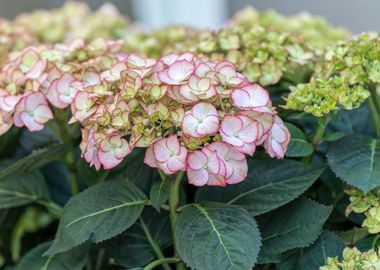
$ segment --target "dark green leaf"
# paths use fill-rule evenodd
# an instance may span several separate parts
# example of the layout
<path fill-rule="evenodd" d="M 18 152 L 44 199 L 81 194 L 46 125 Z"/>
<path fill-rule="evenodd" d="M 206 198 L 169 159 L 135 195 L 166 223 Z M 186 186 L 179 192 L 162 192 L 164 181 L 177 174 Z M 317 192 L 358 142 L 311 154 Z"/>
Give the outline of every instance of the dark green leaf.
<path fill-rule="evenodd" d="M 86 257 L 89 250 L 89 245 L 80 246 L 68 252 L 50 256 L 41 256 L 50 246 L 51 242 L 47 242 L 39 245 L 33 249 L 24 256 L 16 267 L 15 270 L 54 270 L 79 270 L 83 269 L 86 261 Z"/>
<path fill-rule="evenodd" d="M 286 253 L 283 257 L 281 262 L 276 265 L 278 270 L 314 270 L 319 269 L 319 267 L 327 264 L 327 258 L 332 257 L 341 256 L 345 246 L 341 239 L 333 232 L 325 231 L 319 237 L 317 241 L 307 248 L 294 250 Z"/>
<path fill-rule="evenodd" d="M 193 269 L 212 270 L 218 269 L 219 270 L 251 270 L 256 261 L 260 246 L 260 235 L 255 220 L 251 217 L 247 211 L 240 207 L 226 204 L 207 202 L 209 203 L 192 204 L 185 207 L 178 217 L 176 228 L 176 243 L 180 255 L 187 265 Z"/>
<path fill-rule="evenodd" d="M 2 169 L 0 172 L 0 180 L 4 179 L 8 176 L 15 174 L 19 174 L 31 172 L 44 166 L 54 160 L 61 158 L 67 152 L 67 147 L 62 144 L 51 146 L 49 148 L 41 149 L 34 151 L 26 157 L 16 161 L 6 168 Z"/>
<path fill-rule="evenodd" d="M 6 218 L 8 211 L 7 209 L 1 209 L 0 212 L 0 228 Z"/>
<path fill-rule="evenodd" d="M 308 143 L 307 139 L 303 132 L 297 127 L 294 125 L 290 123 L 285 123 L 285 124 L 289 131 L 291 135 L 291 137 L 286 154 L 286 156 L 291 157 L 302 157 L 311 155 L 313 151 L 313 147 L 312 144 Z"/>
<path fill-rule="evenodd" d="M 325 206 L 305 198 L 300 198 L 279 209 L 267 217 L 264 221 L 259 223 L 263 239 L 263 246 L 260 253 L 259 262 L 262 263 L 278 262 L 277 259 L 280 254 L 291 249 L 307 247 L 317 239 L 325 222 L 332 211 L 332 207 Z"/>
<path fill-rule="evenodd" d="M 49 200 L 50 198 L 48 190 L 46 184 L 42 175 L 39 171 L 35 171 L 29 174 L 17 175 L 11 176 L 0 182 L 0 209 L 15 207 L 20 206 L 34 202 L 42 203 Z"/>
<path fill-rule="evenodd" d="M 268 160 L 252 161 L 248 161 L 249 167 L 249 174 L 246 180 L 239 184 L 226 187 L 204 187 L 197 192 L 196 197 L 196 202 L 205 201 L 215 201 L 226 202 L 244 207 L 253 215 L 259 215 L 279 207 L 298 197 L 308 188 L 309 188 L 320 175 L 324 169 L 324 166 L 303 163 L 291 160 Z"/>
<path fill-rule="evenodd" d="M 164 180 L 161 179 L 154 181 L 150 191 L 150 198 L 152 206 L 158 211 L 160 211 L 160 206 L 168 200 L 168 198 L 170 190 L 170 184 L 169 180 Z"/>
<path fill-rule="evenodd" d="M 53 255 L 57 253 L 64 252 L 89 240 L 95 243 L 101 242 L 117 235 L 133 225 L 141 213 L 147 200 L 146 196 L 136 187 L 132 183 L 120 179 L 116 179 L 100 183 L 91 187 L 74 197 L 66 204 L 53 245 L 46 253 L 48 255 Z"/>
<path fill-rule="evenodd" d="M 346 135 L 342 132 L 337 131 L 339 132 L 334 132 L 328 133 L 322 138 L 321 142 L 326 141 L 336 141 L 344 137 Z"/>
<path fill-rule="evenodd" d="M 110 255 L 122 266 L 128 268 L 132 268 L 146 265 L 153 260 L 156 256 L 155 252 L 149 240 L 149 236 L 156 246 L 163 250 L 171 245 L 172 240 L 169 217 L 166 211 L 160 214 L 152 208 L 148 208 L 143 212 L 142 219 L 144 223 L 143 225 L 140 218 L 132 227 L 127 230 L 120 235 L 110 240 L 108 243 Z M 145 232 L 144 228 L 147 229 Z"/>
<path fill-rule="evenodd" d="M 379 186 L 380 186 L 380 141 L 372 138 L 359 135 L 352 135 L 346 137 L 335 143 L 329 148 L 327 156 L 329 165 L 336 175 L 342 179 L 347 183 L 367 192 Z"/>

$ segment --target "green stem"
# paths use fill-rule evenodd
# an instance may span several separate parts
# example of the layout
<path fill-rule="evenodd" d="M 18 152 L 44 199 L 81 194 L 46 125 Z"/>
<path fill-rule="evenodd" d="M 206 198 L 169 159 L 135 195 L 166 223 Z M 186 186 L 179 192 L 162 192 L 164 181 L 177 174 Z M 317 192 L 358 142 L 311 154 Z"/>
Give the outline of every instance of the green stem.
<path fill-rule="evenodd" d="M 145 270 L 151 270 L 158 266 L 165 264 L 172 263 L 176 263 L 180 261 L 180 259 L 176 258 L 166 258 L 162 259 L 159 259 L 155 261 L 154 261 L 142 269 Z"/>
<path fill-rule="evenodd" d="M 375 249 L 376 245 L 377 247 L 377 242 L 380 238 L 380 235 L 376 235 L 374 238 L 373 242 L 372 243 L 372 249 Z"/>
<path fill-rule="evenodd" d="M 40 200 L 39 200 L 35 202 L 41 205 L 46 207 L 47 208 L 54 214 L 58 217 L 60 217 L 62 213 L 63 210 L 64 209 L 52 201 L 48 202 Z"/>
<path fill-rule="evenodd" d="M 326 127 L 331 120 L 332 119 L 332 115 L 331 114 L 326 116 L 325 123 L 323 124 L 319 124 L 315 134 L 314 135 L 311 141 L 312 144 L 314 149 L 311 155 L 304 157 L 303 161 L 306 162 L 310 162 L 310 161 L 314 154 L 316 146 L 320 143 L 323 137 Z"/>
<path fill-rule="evenodd" d="M 140 216 L 139 220 L 141 224 L 143 230 L 146 236 L 148 241 L 153 249 L 158 259 L 165 259 L 165 257 L 162 251 L 159 246 L 156 242 L 152 237 L 145 223 L 141 217 Z M 170 266 L 166 263 L 162 263 L 163 268 L 166 270 L 171 270 Z"/>
<path fill-rule="evenodd" d="M 373 97 L 374 103 L 378 112 L 380 112 L 380 99 L 377 93 L 376 88 L 377 87 L 374 87 L 370 88 L 370 90 L 372 99 Z"/>
<path fill-rule="evenodd" d="M 79 183 L 77 178 L 76 169 L 75 158 L 74 147 L 71 136 L 68 131 L 68 111 L 64 110 L 63 111 L 57 110 L 53 110 L 56 117 L 60 137 L 63 143 L 69 148 L 67 153 L 65 157 L 65 164 L 67 168 L 71 186 L 71 193 L 73 196 L 79 193 Z"/>
<path fill-rule="evenodd" d="M 171 181 L 171 187 L 169 197 L 169 210 L 171 226 L 172 230 L 172 234 L 174 249 L 174 257 L 179 257 L 179 256 L 176 245 L 175 235 L 175 231 L 177 219 L 178 215 L 177 210 L 179 203 L 179 191 L 184 174 L 184 172 L 179 172 L 181 173 L 178 173 L 174 181 Z M 182 264 L 184 263 L 179 261 L 176 265 L 176 269 L 179 270 L 185 270 L 186 268 L 184 264 Z"/>
<path fill-rule="evenodd" d="M 371 96 L 372 97 L 368 98 L 368 105 L 372 116 L 373 122 L 374 123 L 377 137 L 380 138 L 380 122 L 378 112 L 376 109 L 373 97 Z"/>

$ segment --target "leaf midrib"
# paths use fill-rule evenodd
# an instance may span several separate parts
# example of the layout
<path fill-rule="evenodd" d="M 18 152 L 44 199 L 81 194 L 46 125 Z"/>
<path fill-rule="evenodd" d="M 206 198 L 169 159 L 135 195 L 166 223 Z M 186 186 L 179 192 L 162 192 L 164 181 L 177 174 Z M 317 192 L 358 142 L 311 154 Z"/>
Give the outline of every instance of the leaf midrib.
<path fill-rule="evenodd" d="M 213 221 L 209 215 L 208 214 L 205 208 L 204 208 L 197 204 L 194 204 L 197 209 L 204 215 L 209 222 L 213 230 L 216 234 L 218 238 L 220 243 L 225 251 L 225 252 L 232 267 L 234 267 L 234 264 L 224 243 L 221 237 L 221 235 L 218 231 Z"/>
<path fill-rule="evenodd" d="M 141 200 L 137 201 L 129 202 L 118 205 L 95 212 L 81 217 L 74 220 L 65 226 L 65 228 L 67 228 L 78 222 L 83 220 L 89 218 L 102 214 L 107 212 L 121 208 L 126 207 L 142 204 L 144 204 L 148 202 L 148 200 L 144 199 L 146 200 Z"/>

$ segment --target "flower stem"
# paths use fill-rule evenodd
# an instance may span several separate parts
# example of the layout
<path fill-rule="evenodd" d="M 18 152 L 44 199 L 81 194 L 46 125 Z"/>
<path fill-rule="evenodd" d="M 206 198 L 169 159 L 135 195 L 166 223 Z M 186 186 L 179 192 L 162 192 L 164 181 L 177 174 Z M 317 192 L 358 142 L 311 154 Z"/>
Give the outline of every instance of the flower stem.
<path fill-rule="evenodd" d="M 169 210 L 171 226 L 172 230 L 172 234 L 174 249 L 174 257 L 179 257 L 179 256 L 176 245 L 175 235 L 175 231 L 178 213 L 177 214 L 177 210 L 179 203 L 179 191 L 184 174 L 184 172 L 179 172 L 181 173 L 178 173 L 174 181 L 171 181 L 171 187 L 169 197 Z M 176 265 L 176 269 L 179 270 L 184 270 L 186 269 L 185 265 L 181 262 L 179 261 Z"/>
<path fill-rule="evenodd" d="M 377 93 L 376 88 L 377 87 L 374 87 L 370 88 L 370 90 L 372 99 L 373 97 L 374 103 L 378 112 L 380 112 L 380 99 Z"/>
<path fill-rule="evenodd" d="M 331 120 L 332 119 L 332 115 L 330 114 L 328 115 L 327 115 L 324 123 L 323 124 L 319 124 L 315 134 L 314 135 L 311 141 L 312 144 L 314 149 L 311 155 L 304 157 L 303 161 L 305 162 L 309 162 L 314 154 L 316 146 L 320 143 L 323 137 L 326 127 Z"/>
<path fill-rule="evenodd" d="M 79 185 L 78 180 L 76 174 L 76 169 L 74 147 L 71 137 L 68 130 L 68 118 L 67 120 L 68 111 L 64 110 L 53 110 L 56 117 L 60 137 L 62 141 L 69 149 L 66 155 L 65 160 L 65 164 L 67 168 L 71 186 L 71 193 L 73 196 L 79 193 Z"/>
<path fill-rule="evenodd" d="M 172 263 L 176 263 L 180 261 L 180 259 L 176 258 L 162 258 L 164 259 L 159 259 L 154 261 L 142 269 L 145 270 L 151 270 L 158 266 L 165 264 Z"/>
<path fill-rule="evenodd" d="M 140 216 L 139 220 L 141 224 L 143 230 L 146 236 L 148 241 L 153 249 L 158 259 L 163 260 L 161 259 L 165 259 L 165 257 L 161 249 L 154 239 L 152 237 L 145 223 L 141 217 Z M 170 266 L 166 263 L 162 263 L 163 268 L 166 270 L 171 270 Z"/>
<path fill-rule="evenodd" d="M 376 108 L 373 97 L 371 96 L 372 97 L 368 98 L 368 105 L 372 116 L 373 122 L 374 123 L 377 137 L 380 138 L 380 122 L 378 112 L 376 109 Z"/>

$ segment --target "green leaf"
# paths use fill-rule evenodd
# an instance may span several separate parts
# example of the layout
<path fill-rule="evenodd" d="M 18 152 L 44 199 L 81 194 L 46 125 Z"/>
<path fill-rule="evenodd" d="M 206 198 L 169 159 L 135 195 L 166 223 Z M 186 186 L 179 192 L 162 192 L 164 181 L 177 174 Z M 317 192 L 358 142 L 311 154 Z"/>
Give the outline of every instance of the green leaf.
<path fill-rule="evenodd" d="M 180 255 L 187 265 L 193 269 L 212 270 L 218 269 L 219 270 L 250 270 L 255 264 L 260 247 L 260 235 L 255 221 L 246 210 L 237 206 L 219 203 L 207 202 L 208 203 L 192 204 L 185 207 L 178 217 L 175 231 L 177 248 Z"/>
<path fill-rule="evenodd" d="M 24 269 L 33 270 L 80 270 L 84 267 L 86 260 L 87 255 L 89 251 L 89 245 L 80 246 L 68 252 L 50 256 L 42 256 L 45 251 L 49 248 L 51 242 L 47 242 L 39 245 L 27 253 L 21 260 L 16 267 L 15 270 L 26 270 Z"/>
<path fill-rule="evenodd" d="M 367 193 L 369 191 L 379 186 L 380 186 L 380 141 L 369 137 L 358 135 L 351 135 L 353 136 L 348 136 L 337 142 L 329 148 L 327 156 L 329 165 L 336 175 L 347 183 L 362 190 Z"/>
<path fill-rule="evenodd" d="M 103 182 L 89 188 L 71 199 L 65 206 L 55 239 L 52 246 L 46 253 L 47 256 L 66 251 L 88 240 L 95 243 L 99 243 L 121 233 L 128 228 L 133 225 L 141 213 L 147 200 L 146 197 L 135 185 L 125 180 L 117 179 Z"/>
<path fill-rule="evenodd" d="M 29 155 L 13 163 L 9 167 L 5 168 L 0 171 L 0 180 L 4 179 L 9 176 L 15 174 L 19 174 L 31 172 L 44 166 L 54 160 L 61 158 L 65 154 L 67 150 L 66 146 L 62 144 L 58 144 L 47 148 L 41 149 L 34 151 Z"/>
<path fill-rule="evenodd" d="M 326 141 L 336 141 L 344 137 L 346 135 L 342 132 L 338 131 L 339 132 L 334 132 L 328 133 L 322 138 L 321 142 Z"/>
<path fill-rule="evenodd" d="M 43 204 L 50 200 L 49 192 L 42 174 L 38 170 L 28 174 L 18 175 L 11 176 L 0 182 L 0 209 L 22 206 L 30 203 L 35 202 Z"/>
<path fill-rule="evenodd" d="M 242 206 L 254 216 L 268 212 L 281 206 L 291 201 L 299 196 L 307 190 L 321 174 L 325 167 L 313 164 L 308 164 L 291 160 L 272 160 L 252 160 L 248 161 L 249 167 L 249 176 L 241 183 L 236 185 L 224 187 L 204 187 L 198 190 L 196 197 L 196 202 L 205 201 L 216 201 L 225 202 Z"/>
<path fill-rule="evenodd" d="M 313 151 L 313 147 L 312 144 L 308 143 L 307 139 L 305 135 L 299 128 L 294 125 L 290 123 L 285 123 L 285 124 L 289 131 L 291 135 L 291 137 L 286 154 L 286 156 L 291 157 L 302 157 L 311 155 Z"/>
<path fill-rule="evenodd" d="M 341 239 L 334 233 L 328 231 L 324 231 L 319 237 L 317 241 L 307 248 L 294 250 L 286 253 L 283 257 L 281 262 L 276 265 L 277 270 L 312 270 L 319 269 L 319 267 L 327 264 L 327 258 L 332 257 L 341 256 L 345 246 Z"/>
<path fill-rule="evenodd" d="M 7 216 L 8 211 L 7 209 L 4 209 L 0 210 L 0 228 L 6 218 Z"/>
<path fill-rule="evenodd" d="M 159 213 L 152 208 L 146 208 L 143 213 L 141 218 L 135 224 L 120 235 L 110 240 L 107 244 L 110 255 L 122 266 L 127 268 L 131 268 L 148 265 L 156 256 L 155 252 L 150 241 L 152 241 L 154 245 L 162 250 L 166 249 L 172 244 L 172 240 L 169 217 L 167 212 Z"/>
<path fill-rule="evenodd" d="M 158 211 L 160 211 L 160 206 L 168 200 L 168 198 L 170 190 L 170 183 L 168 180 L 164 180 L 160 179 L 155 181 L 154 182 L 151 188 L 150 193 L 150 198 L 152 206 Z"/>
<path fill-rule="evenodd" d="M 317 239 L 325 222 L 332 211 L 332 207 L 325 206 L 305 198 L 300 198 L 279 209 L 267 217 L 261 222 L 258 223 L 262 233 L 263 243 L 258 262 L 263 263 L 278 262 L 277 259 L 280 254 L 291 249 L 307 247 Z"/>

